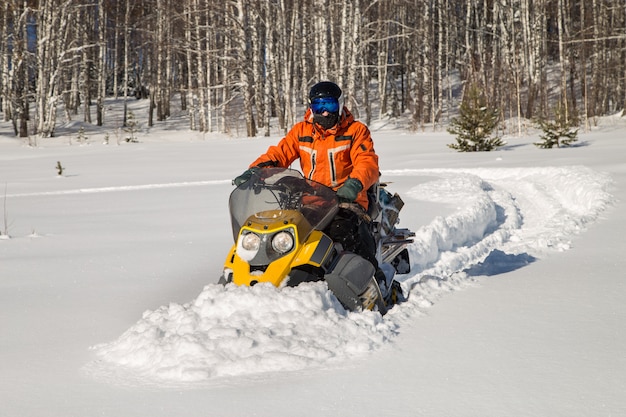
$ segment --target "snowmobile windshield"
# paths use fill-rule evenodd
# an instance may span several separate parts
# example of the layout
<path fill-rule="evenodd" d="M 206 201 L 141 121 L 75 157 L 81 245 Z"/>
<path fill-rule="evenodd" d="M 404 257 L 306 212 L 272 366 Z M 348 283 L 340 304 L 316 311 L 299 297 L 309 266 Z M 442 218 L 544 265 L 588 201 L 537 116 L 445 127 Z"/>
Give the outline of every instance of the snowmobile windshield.
<path fill-rule="evenodd" d="M 321 230 L 328 225 L 338 210 L 338 202 L 335 192 L 330 188 L 320 183 L 304 178 L 300 172 L 284 168 L 264 168 L 256 171 L 249 180 L 241 184 L 230 194 L 229 207 L 233 232 L 233 236 L 236 242 L 240 230 L 242 226 L 250 216 L 263 212 L 289 210 L 298 210 L 314 229 Z"/>

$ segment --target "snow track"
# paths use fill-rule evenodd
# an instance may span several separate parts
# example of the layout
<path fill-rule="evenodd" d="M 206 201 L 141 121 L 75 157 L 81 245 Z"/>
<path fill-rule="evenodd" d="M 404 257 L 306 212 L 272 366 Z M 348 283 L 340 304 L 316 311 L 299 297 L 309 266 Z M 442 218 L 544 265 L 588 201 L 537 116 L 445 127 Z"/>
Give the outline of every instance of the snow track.
<path fill-rule="evenodd" d="M 183 182 L 169 183 L 136 185 L 118 186 L 91 188 L 84 188 L 67 190 L 63 190 L 39 192 L 15 194 L 7 194 L 7 197 L 23 197 L 46 196 L 59 196 L 83 194 L 135 191 L 148 190 L 167 188 L 172 188 L 189 187 L 231 183 L 231 180 L 215 180 L 213 181 L 205 181 Z"/>
<path fill-rule="evenodd" d="M 427 225 L 416 231 L 415 241 L 410 248 L 412 273 L 398 278 L 411 294 L 409 301 L 394 308 L 383 319 L 377 312 L 351 313 L 344 311 L 322 282 L 278 290 L 270 286 L 258 285 L 252 288 L 208 285 L 194 301 L 183 305 L 174 304 L 145 312 L 141 320 L 113 342 L 93 347 L 101 360 L 88 365 L 89 372 L 102 375 L 120 369 L 139 378 L 166 383 L 198 383 L 219 377 L 294 370 L 310 367 L 332 366 L 360 354 L 380 349 L 397 335 L 403 323 L 419 314 L 445 292 L 461 288 L 471 283 L 474 275 L 493 275 L 521 267 L 555 250 L 567 250 L 571 244 L 571 239 L 613 202 L 610 177 L 582 166 L 537 168 L 409 170 L 384 171 L 385 178 L 396 176 L 426 176 L 435 179 L 412 188 L 402 197 L 414 207 L 424 201 L 453 205 L 456 209 L 448 216 L 435 218 Z M 403 218 L 409 218 L 412 214 L 405 208 Z"/>

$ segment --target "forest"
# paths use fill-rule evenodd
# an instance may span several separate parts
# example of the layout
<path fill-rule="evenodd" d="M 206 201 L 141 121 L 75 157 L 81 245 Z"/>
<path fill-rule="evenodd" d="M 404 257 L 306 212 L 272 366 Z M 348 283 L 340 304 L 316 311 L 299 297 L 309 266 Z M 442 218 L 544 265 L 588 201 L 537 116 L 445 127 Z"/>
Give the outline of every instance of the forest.
<path fill-rule="evenodd" d="M 5 122 L 11 122 L 16 136 L 52 137 L 58 125 L 72 120 L 102 126 L 107 120 L 107 105 L 123 106 L 125 125 L 129 100 L 150 100 L 148 115 L 141 115 L 149 126 L 169 118 L 174 107 L 182 111 L 192 131 L 232 133 L 239 122 L 248 136 L 270 135 L 270 128 L 285 130 L 301 118 L 309 87 L 319 80 L 333 80 L 343 88 L 347 106 L 366 124 L 375 118 L 405 117 L 414 130 L 445 125 L 459 106 L 466 86 L 478 87 L 503 119 L 532 120 L 552 118 L 557 107 L 573 122 L 590 125 L 596 117 L 621 111 L 626 104 L 626 2 L 622 0 L 354 0 L 339 2 L 327 0 L 2 0 L 0 7 L 0 109 Z"/>

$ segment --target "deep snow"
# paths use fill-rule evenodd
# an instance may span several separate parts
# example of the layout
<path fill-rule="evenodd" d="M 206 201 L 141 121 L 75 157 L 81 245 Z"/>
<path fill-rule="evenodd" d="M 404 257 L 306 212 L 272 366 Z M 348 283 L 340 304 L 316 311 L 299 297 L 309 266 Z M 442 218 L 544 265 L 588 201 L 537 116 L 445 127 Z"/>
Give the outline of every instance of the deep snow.
<path fill-rule="evenodd" d="M 411 298 L 382 318 L 376 313 L 346 313 L 321 283 L 291 289 L 222 287 L 215 284 L 232 240 L 226 206 L 232 178 L 279 137 L 248 139 L 196 134 L 182 129 L 153 129 L 136 144 L 102 144 L 102 133 L 92 132 L 87 144 L 70 143 L 71 136 L 42 140 L 34 149 L 9 136 L 0 136 L 0 201 L 10 237 L 0 237 L 1 367 L 0 416 L 244 416 L 340 415 L 349 416 L 626 416 L 625 302 L 623 239 L 626 221 L 622 203 L 626 197 L 625 119 L 604 117 L 592 132 L 582 133 L 576 147 L 543 151 L 532 145 L 537 136 L 506 138 L 509 144 L 498 152 L 459 154 L 444 146 L 454 138 L 443 132 L 410 133 L 398 127 L 376 123 L 371 126 L 385 182 L 406 201 L 399 224 L 417 232 L 411 251 L 412 272 L 399 277 Z M 57 160 L 67 169 L 63 176 L 56 176 Z"/>

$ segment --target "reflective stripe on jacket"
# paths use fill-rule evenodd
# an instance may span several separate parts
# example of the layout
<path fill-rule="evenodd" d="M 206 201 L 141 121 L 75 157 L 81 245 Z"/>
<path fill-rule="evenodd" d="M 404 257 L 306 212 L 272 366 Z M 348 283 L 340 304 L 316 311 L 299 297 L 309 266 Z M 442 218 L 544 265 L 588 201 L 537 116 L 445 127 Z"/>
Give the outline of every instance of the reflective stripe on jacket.
<path fill-rule="evenodd" d="M 269 148 L 266 153 L 253 162 L 250 167 L 270 165 L 287 168 L 299 157 L 303 176 L 326 185 L 336 190 L 350 177 L 358 179 L 364 187 L 355 201 L 366 209 L 368 208 L 367 189 L 378 181 L 379 175 L 378 158 L 374 150 L 372 138 L 368 128 L 363 123 L 356 121 L 351 113 L 344 107 L 340 122 L 335 128 L 326 130 L 313 123 L 310 108 L 306 113 L 303 121 L 296 124 L 278 144 Z"/>

